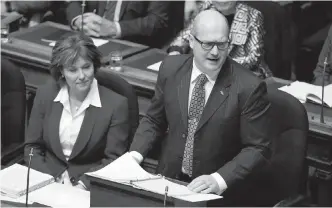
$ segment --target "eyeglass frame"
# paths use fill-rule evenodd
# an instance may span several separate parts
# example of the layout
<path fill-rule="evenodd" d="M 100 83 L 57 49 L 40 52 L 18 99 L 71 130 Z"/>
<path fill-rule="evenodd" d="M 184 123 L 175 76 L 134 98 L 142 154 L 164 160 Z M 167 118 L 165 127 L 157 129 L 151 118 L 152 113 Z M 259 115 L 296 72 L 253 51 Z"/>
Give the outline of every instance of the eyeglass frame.
<path fill-rule="evenodd" d="M 215 47 L 213 46 L 217 46 L 218 50 L 224 50 L 228 48 L 230 41 L 228 40 L 225 42 L 204 42 L 200 40 L 194 35 L 191 34 L 198 43 L 200 43 L 200 44 L 203 49 L 209 51 L 207 50 L 211 50 Z M 207 48 L 203 46 L 205 44 L 212 44 L 212 47 L 211 48 Z M 223 48 L 218 47 L 222 45 L 219 44 L 225 44 L 225 47 Z"/>

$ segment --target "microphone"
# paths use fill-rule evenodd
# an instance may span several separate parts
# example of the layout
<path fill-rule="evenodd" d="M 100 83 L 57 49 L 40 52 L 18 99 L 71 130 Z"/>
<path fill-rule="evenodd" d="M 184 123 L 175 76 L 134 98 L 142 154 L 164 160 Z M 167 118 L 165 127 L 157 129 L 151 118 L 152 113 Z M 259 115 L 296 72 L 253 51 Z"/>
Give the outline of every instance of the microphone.
<path fill-rule="evenodd" d="M 320 118 L 320 122 L 324 124 L 325 123 L 324 118 L 324 97 L 325 81 L 326 66 L 327 64 L 327 57 L 325 57 L 324 64 L 322 79 L 322 97 L 321 95 L 322 99 L 321 107 Z"/>
<path fill-rule="evenodd" d="M 29 187 L 29 180 L 31 164 L 32 160 L 33 152 L 33 148 L 30 149 L 29 157 L 28 168 L 27 179 L 26 194 L 26 199 L 25 206 L 28 207 L 28 203 Z"/>
<path fill-rule="evenodd" d="M 81 5 L 82 9 L 81 13 L 82 11 L 81 16 L 81 30 L 84 34 L 83 27 L 83 22 L 84 24 L 83 18 L 84 14 L 83 16 L 85 8 L 86 4 L 85 5 L 85 0 L 83 0 Z"/>
<path fill-rule="evenodd" d="M 167 198 L 168 192 L 168 186 L 165 187 L 164 200 L 164 207 L 166 207 Z"/>

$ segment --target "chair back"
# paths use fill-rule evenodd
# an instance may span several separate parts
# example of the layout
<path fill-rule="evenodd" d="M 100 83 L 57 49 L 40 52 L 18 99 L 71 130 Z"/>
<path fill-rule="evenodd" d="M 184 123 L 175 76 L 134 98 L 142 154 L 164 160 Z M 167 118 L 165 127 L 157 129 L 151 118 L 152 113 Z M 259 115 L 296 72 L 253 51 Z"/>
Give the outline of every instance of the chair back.
<path fill-rule="evenodd" d="M 136 93 L 132 85 L 131 85 L 125 80 L 118 75 L 112 73 L 99 70 L 96 75 L 96 79 L 98 80 L 98 83 L 102 85 L 127 98 L 128 100 L 129 119 L 131 127 L 129 128 L 131 129 L 130 136 L 130 144 L 132 140 L 138 126 L 139 122 L 139 116 L 138 101 Z"/>
<path fill-rule="evenodd" d="M 245 196 L 236 198 L 242 201 L 231 201 L 232 205 L 241 206 L 273 206 L 282 200 L 295 196 L 306 193 L 306 188 L 308 171 L 308 167 L 306 163 L 308 124 L 307 112 L 302 103 L 292 96 L 276 89 L 268 89 L 268 98 L 271 104 L 268 115 L 271 119 L 270 132 L 272 142 L 271 145 L 272 152 L 270 162 L 264 167 L 251 175 L 242 182 L 240 193 Z"/>
<path fill-rule="evenodd" d="M 1 159 L 2 165 L 6 165 L 9 161 L 13 159 L 10 155 L 11 150 L 16 149 L 19 145 L 24 143 L 25 127 L 26 105 L 25 80 L 19 68 L 11 62 L 5 58 L 1 58 L 1 155 Z"/>
<path fill-rule="evenodd" d="M 272 162 L 272 172 L 276 187 L 279 196 L 283 198 L 291 196 L 295 194 L 304 194 L 306 191 L 306 185 L 308 173 L 308 167 L 306 162 L 307 144 L 307 139 L 309 128 L 307 112 L 303 104 L 291 95 L 276 89 L 271 89 L 269 92 L 269 99 L 272 105 L 272 114 L 276 124 L 276 130 L 277 136 L 273 143 Z"/>
<path fill-rule="evenodd" d="M 259 186 L 260 191 L 255 193 L 259 195 L 259 203 L 255 206 L 272 206 L 276 204 L 280 201 L 297 195 L 306 193 L 308 170 L 306 159 L 308 129 L 309 129 L 307 113 L 304 105 L 291 95 L 276 89 L 268 89 L 268 98 L 271 103 L 271 108 L 268 115 L 272 117 L 272 135 L 276 135 L 272 139 L 272 154 L 270 164 L 257 176 L 259 183 L 258 188 Z"/>

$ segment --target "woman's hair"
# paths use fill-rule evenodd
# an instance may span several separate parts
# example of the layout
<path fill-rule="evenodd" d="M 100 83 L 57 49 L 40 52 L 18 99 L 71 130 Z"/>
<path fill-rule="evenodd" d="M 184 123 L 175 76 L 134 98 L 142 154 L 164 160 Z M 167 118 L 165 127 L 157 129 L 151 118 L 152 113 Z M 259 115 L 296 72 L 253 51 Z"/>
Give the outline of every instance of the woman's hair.
<path fill-rule="evenodd" d="M 66 35 L 62 37 L 58 40 L 53 48 L 52 53 L 50 69 L 52 77 L 54 78 L 56 82 L 60 85 L 64 84 L 64 79 L 62 75 L 62 71 L 66 66 L 70 66 L 74 64 L 78 57 L 82 57 L 84 60 L 88 60 L 92 62 L 94 67 L 94 74 L 100 68 L 101 64 L 101 53 L 98 49 L 94 44 L 92 39 L 80 32 L 75 32 L 74 34 Z"/>

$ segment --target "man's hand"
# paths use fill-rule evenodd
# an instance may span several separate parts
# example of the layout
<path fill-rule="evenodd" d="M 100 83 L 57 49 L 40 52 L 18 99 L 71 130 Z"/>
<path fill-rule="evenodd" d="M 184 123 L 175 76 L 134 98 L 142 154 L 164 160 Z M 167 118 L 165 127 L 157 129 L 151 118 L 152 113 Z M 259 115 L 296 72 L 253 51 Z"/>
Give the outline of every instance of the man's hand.
<path fill-rule="evenodd" d="M 115 23 L 106 19 L 103 18 L 102 21 L 100 28 L 99 36 L 100 35 L 102 37 L 112 37 L 116 35 L 117 33 L 117 29 Z"/>
<path fill-rule="evenodd" d="M 88 12 L 90 13 L 84 13 L 83 16 L 83 30 L 85 34 L 90 36 L 99 37 L 100 28 L 102 23 L 102 19 L 104 19 L 98 15 L 97 15 L 94 13 Z M 75 21 L 74 24 L 79 30 L 81 30 L 82 24 L 82 17 L 80 14 Z"/>
<path fill-rule="evenodd" d="M 115 23 L 106 19 L 105 19 L 98 15 L 90 12 L 91 13 L 84 13 L 83 16 L 83 30 L 86 35 L 97 37 L 110 37 L 115 36 L 117 31 L 116 28 Z M 81 30 L 82 24 L 82 17 L 80 14 L 76 20 L 75 19 L 74 25 Z"/>
<path fill-rule="evenodd" d="M 217 182 L 213 176 L 209 175 L 203 175 L 196 178 L 187 186 L 189 190 L 190 190 L 197 193 L 205 193 L 203 194 L 212 193 L 216 193 L 220 192 L 220 189 Z"/>

